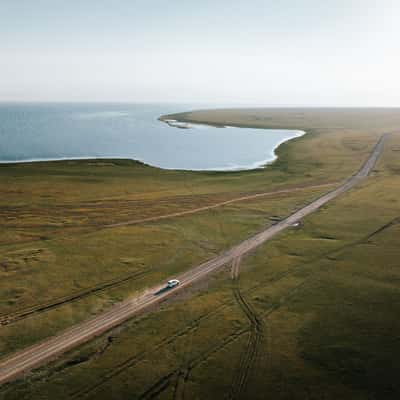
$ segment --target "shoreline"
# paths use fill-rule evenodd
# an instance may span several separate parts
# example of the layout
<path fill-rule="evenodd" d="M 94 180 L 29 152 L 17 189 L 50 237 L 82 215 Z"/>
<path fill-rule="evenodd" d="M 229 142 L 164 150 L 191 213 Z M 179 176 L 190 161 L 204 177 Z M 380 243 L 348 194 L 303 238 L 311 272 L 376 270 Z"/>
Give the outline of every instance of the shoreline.
<path fill-rule="evenodd" d="M 265 159 L 246 165 L 241 165 L 229 167 L 221 167 L 197 169 L 189 169 L 191 170 L 175 168 L 160 168 L 167 170 L 182 170 L 198 172 L 204 171 L 213 172 L 225 172 L 248 171 L 265 168 L 275 162 L 280 157 L 277 153 L 278 148 L 283 144 L 292 140 L 306 135 L 308 133 L 304 130 L 298 129 L 279 129 L 248 126 L 242 125 L 240 126 L 232 124 L 223 124 L 207 121 L 200 122 L 184 118 L 179 118 L 180 114 L 161 115 L 158 120 L 166 124 L 170 127 L 173 127 L 181 129 L 191 129 L 193 125 L 196 126 L 202 126 L 215 127 L 223 129 L 227 128 L 244 129 L 256 129 L 269 131 L 274 130 L 295 132 L 295 135 L 283 139 L 277 143 L 270 153 L 270 158 Z"/>
<path fill-rule="evenodd" d="M 268 158 L 245 165 L 238 165 L 227 167 L 214 167 L 198 169 L 176 168 L 169 168 L 153 165 L 145 162 L 139 159 L 126 157 L 112 156 L 111 157 L 101 156 L 97 157 L 93 156 L 71 157 L 47 158 L 37 158 L 18 160 L 0 160 L 0 166 L 4 165 L 30 164 L 39 163 L 63 162 L 70 161 L 99 161 L 126 160 L 139 163 L 145 166 L 162 170 L 171 171 L 207 172 L 235 172 L 252 171 L 258 169 L 263 169 L 275 162 L 279 157 L 277 153 L 278 148 L 283 144 L 297 138 L 302 137 L 308 133 L 301 130 L 297 130 L 298 135 L 283 139 L 277 143 L 277 145 L 272 149 L 271 154 L 272 158 Z"/>
<path fill-rule="evenodd" d="M 127 160 L 139 163 L 145 166 L 162 170 L 171 171 L 206 172 L 237 172 L 252 171 L 265 168 L 277 161 L 279 157 L 277 153 L 278 148 L 283 144 L 292 140 L 306 135 L 306 131 L 299 129 L 290 129 L 259 127 L 251 126 L 251 124 L 242 124 L 240 125 L 231 123 L 227 124 L 222 124 L 209 121 L 200 122 L 184 118 L 179 118 L 182 114 L 169 114 L 167 115 L 162 115 L 157 118 L 161 123 L 164 123 L 170 127 L 186 130 L 193 128 L 193 125 L 198 126 L 218 128 L 233 128 L 237 129 L 244 128 L 250 129 L 275 130 L 292 132 L 292 135 L 277 142 L 275 146 L 265 158 L 247 164 L 226 166 L 220 166 L 205 168 L 172 168 L 159 166 L 150 164 L 138 158 L 133 158 L 125 156 L 91 156 L 65 157 L 35 158 L 31 158 L 16 160 L 0 160 L 0 165 L 11 165 L 24 164 L 78 161 Z"/>

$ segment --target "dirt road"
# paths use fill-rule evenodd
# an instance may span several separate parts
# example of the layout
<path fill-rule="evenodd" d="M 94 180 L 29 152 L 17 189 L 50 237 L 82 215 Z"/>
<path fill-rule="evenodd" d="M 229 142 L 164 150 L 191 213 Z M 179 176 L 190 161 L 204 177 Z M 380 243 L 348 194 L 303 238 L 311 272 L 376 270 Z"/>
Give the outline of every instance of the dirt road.
<path fill-rule="evenodd" d="M 151 222 L 156 222 L 162 220 L 183 216 L 190 215 L 209 210 L 221 207 L 227 205 L 248 200 L 252 200 L 264 197 L 272 197 L 277 195 L 290 193 L 321 188 L 338 184 L 333 182 L 331 183 L 324 183 L 324 184 L 304 186 L 278 190 L 270 192 L 265 192 L 242 196 L 221 202 L 188 210 L 172 213 L 151 217 L 114 223 L 102 226 L 102 228 L 112 228 Z"/>
<path fill-rule="evenodd" d="M 328 202 L 352 188 L 370 173 L 382 151 L 387 136 L 385 133 L 380 139 L 358 172 L 337 188 L 325 194 L 278 223 L 251 237 L 216 257 L 181 274 L 177 278 L 181 281 L 180 285 L 170 290 L 165 290 L 165 284 L 156 286 L 136 297 L 117 304 L 104 313 L 75 326 L 55 336 L 16 353 L 5 359 L 0 364 L 0 384 L 7 382 L 28 371 L 45 363 L 66 351 L 104 332 L 152 306 L 159 303 L 167 297 L 179 291 L 201 279 L 225 265 L 248 253 L 277 234 L 315 211 Z"/>

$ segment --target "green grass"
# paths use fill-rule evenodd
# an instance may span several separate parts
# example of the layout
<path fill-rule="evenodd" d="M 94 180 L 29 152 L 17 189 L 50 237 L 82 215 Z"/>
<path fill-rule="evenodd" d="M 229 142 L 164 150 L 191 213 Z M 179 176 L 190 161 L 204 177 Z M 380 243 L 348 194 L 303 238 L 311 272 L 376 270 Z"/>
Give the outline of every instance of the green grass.
<path fill-rule="evenodd" d="M 148 286 L 208 258 L 271 223 L 274 215 L 284 216 L 316 196 L 322 190 L 312 190 L 231 205 L 210 211 L 160 222 L 107 230 L 89 227 L 86 213 L 99 225 L 142 215 L 155 215 L 232 198 L 239 194 L 265 191 L 288 186 L 339 180 L 355 171 L 377 138 L 379 131 L 392 129 L 397 117 L 385 111 L 358 111 L 361 124 L 356 124 L 356 111 L 303 112 L 286 116 L 286 124 L 308 123 L 313 132 L 280 148 L 280 161 L 265 170 L 236 173 L 195 173 L 157 170 L 128 161 L 112 161 L 112 166 L 87 162 L 28 164 L 0 169 L 2 176 L 0 207 L 5 216 L 15 212 L 14 226 L 2 234 L 1 261 L 10 267 L 1 271 L 0 292 L 2 313 L 39 301 L 45 301 L 138 270 L 146 274 L 122 285 L 2 328 L 0 333 L 2 354 L 24 346 L 79 321 Z M 397 382 L 400 355 L 398 318 L 400 299 L 399 239 L 400 193 L 400 138 L 394 136 L 388 141 L 383 155 L 371 176 L 356 188 L 307 217 L 300 228 L 285 231 L 241 262 L 240 291 L 262 323 L 261 340 L 240 398 L 304 399 L 308 398 L 345 399 L 397 399 L 400 394 L 400 386 Z M 251 331 L 248 319 L 234 296 L 235 285 L 227 269 L 153 313 L 133 319 L 109 333 L 69 353 L 52 364 L 0 390 L 0 399 L 86 398 L 91 399 L 180 398 L 223 399 L 237 383 Z M 276 125 L 283 124 L 285 116 L 277 111 L 262 111 L 257 115 L 264 124 L 274 115 Z M 43 220 L 53 219 L 61 224 L 65 218 L 74 220 L 69 229 L 43 228 Z M 254 110 L 241 115 L 254 121 Z M 37 240 L 45 230 L 48 240 Z M 2 224 L 13 224 L 2 218 Z"/>
<path fill-rule="evenodd" d="M 109 280 L 135 273 L 144 272 L 140 276 L 114 289 L 80 300 L 2 328 L 0 333 L 2 353 L 14 350 L 55 332 L 107 307 L 114 302 L 122 299 L 212 257 L 273 222 L 269 218 L 276 215 L 286 215 L 306 201 L 317 196 L 321 190 L 297 192 L 294 196 L 279 195 L 279 202 L 274 199 L 249 201 L 184 217 L 136 226 L 130 226 L 93 232 L 74 236 L 70 235 L 41 243 L 41 253 L 34 259 L 27 257 L 28 249 L 23 253 L 14 249 L 5 253 L 7 260 L 18 260 L 23 257 L 20 265 L 7 261 L 11 267 L 3 275 L 0 285 L 3 295 L 0 303 L 2 313 L 7 314 L 33 304 L 50 302 L 53 300 Z"/>

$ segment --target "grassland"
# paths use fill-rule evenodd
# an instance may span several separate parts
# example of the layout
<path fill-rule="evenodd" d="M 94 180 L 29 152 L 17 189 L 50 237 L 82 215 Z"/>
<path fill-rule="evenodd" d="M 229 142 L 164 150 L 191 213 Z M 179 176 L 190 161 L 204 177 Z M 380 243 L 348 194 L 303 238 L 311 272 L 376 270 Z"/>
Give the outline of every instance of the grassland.
<path fill-rule="evenodd" d="M 251 256 L 241 261 L 240 274 L 233 280 L 228 269 L 153 313 L 134 319 L 21 380 L 1 388 L 0 397 L 6 399 L 80 398 L 115 399 L 135 398 L 186 399 L 254 398 L 299 399 L 313 398 L 380 399 L 399 398 L 400 390 L 396 377 L 400 356 L 399 334 L 400 274 L 398 241 L 400 209 L 400 135 L 393 134 L 386 146 L 384 153 L 374 172 L 363 184 L 306 219 L 300 228 L 288 231 L 260 248 Z M 292 211 L 321 193 L 325 189 L 306 189 L 307 185 L 340 181 L 356 170 L 380 134 L 400 128 L 400 116 L 397 110 L 226 110 L 185 114 L 180 119 L 221 124 L 304 129 L 310 133 L 279 147 L 279 161 L 266 169 L 233 173 L 203 173 L 164 171 L 126 160 L 52 162 L 1 166 L 0 171 L 0 275 L 0 313 L 8 315 L 27 308 L 87 291 L 84 295 L 5 326 L 0 329 L 0 352 L 5 354 L 56 332 L 152 284 L 210 257 Z M 305 186 L 303 191 L 238 203 L 183 217 L 110 229 L 103 228 L 107 224 L 194 208 L 247 194 Z M 106 283 L 120 280 L 118 284 L 102 288 Z M 87 288 L 101 288 L 92 292 Z"/>

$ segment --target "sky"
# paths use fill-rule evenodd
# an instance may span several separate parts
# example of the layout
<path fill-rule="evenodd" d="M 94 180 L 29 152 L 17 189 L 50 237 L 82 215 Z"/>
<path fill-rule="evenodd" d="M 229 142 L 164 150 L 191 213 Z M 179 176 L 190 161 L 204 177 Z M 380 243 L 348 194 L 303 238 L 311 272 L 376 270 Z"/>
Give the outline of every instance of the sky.
<path fill-rule="evenodd" d="M 0 101 L 58 101 L 157 102 L 282 106 L 400 106 L 400 0 L 110 0 L 0 0 Z"/>

